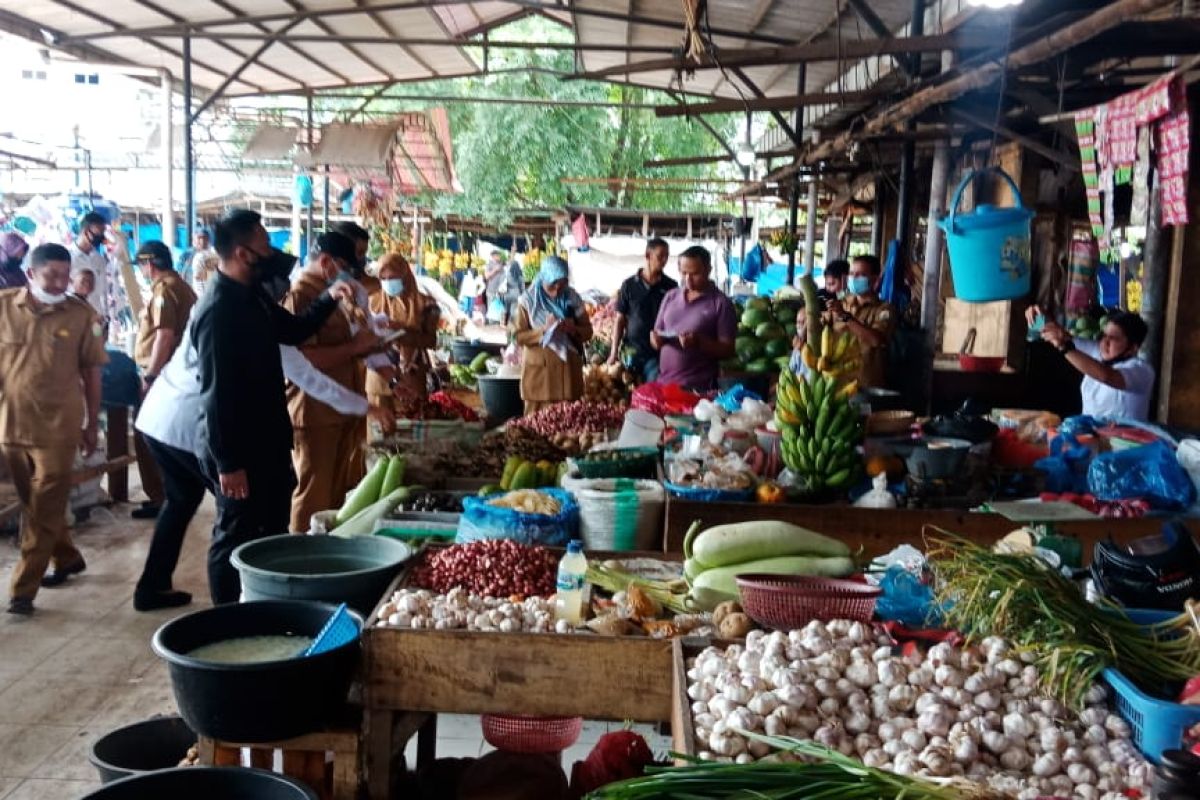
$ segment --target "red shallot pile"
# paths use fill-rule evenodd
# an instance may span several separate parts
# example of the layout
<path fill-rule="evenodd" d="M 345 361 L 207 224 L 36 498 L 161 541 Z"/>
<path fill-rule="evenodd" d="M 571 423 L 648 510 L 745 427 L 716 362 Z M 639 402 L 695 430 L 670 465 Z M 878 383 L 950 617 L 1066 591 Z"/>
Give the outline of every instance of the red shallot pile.
<path fill-rule="evenodd" d="M 616 405 L 579 400 L 551 405 L 531 415 L 514 420 L 508 424 L 510 429 L 515 428 L 535 433 L 568 453 L 584 452 L 592 446 L 605 440 L 606 432 L 619 429 L 624 421 L 624 409 Z"/>
<path fill-rule="evenodd" d="M 411 585 L 445 594 L 454 587 L 462 587 L 473 593 L 487 597 L 532 596 L 546 596 L 555 593 L 558 556 L 546 548 L 523 545 L 510 540 L 483 540 L 449 547 L 430 552 L 413 571 Z"/>

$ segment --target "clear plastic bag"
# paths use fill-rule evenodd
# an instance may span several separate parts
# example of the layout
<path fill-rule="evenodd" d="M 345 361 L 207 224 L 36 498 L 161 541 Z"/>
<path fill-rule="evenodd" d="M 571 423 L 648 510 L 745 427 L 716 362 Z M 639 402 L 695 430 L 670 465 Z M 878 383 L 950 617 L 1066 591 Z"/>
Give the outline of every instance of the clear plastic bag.
<path fill-rule="evenodd" d="M 1166 443 L 1160 441 L 1152 444 L 1099 455 L 1093 459 L 1087 473 L 1088 490 L 1098 498 L 1107 501 L 1142 498 L 1154 508 L 1176 511 L 1188 508 L 1196 499 L 1196 490 L 1187 472 L 1178 462 L 1173 449 Z"/>
<path fill-rule="evenodd" d="M 579 506 L 570 493 L 559 489 L 538 489 L 559 502 L 561 510 L 555 515 L 530 514 L 491 505 L 488 498 L 467 496 L 463 502 L 463 512 L 460 518 L 456 538 L 456 544 L 488 539 L 510 539 L 526 545 L 564 546 L 572 539 L 577 537 L 579 525 Z"/>

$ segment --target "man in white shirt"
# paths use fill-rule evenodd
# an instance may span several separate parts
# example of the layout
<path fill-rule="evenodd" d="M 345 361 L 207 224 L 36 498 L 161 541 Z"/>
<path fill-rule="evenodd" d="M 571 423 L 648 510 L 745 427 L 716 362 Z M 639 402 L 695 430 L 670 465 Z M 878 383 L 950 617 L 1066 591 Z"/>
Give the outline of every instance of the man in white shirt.
<path fill-rule="evenodd" d="M 86 213 L 81 220 L 78 236 L 68 249 L 71 255 L 71 278 L 84 269 L 90 270 L 94 276 L 94 283 L 92 291 L 86 299 L 105 324 L 109 322 L 111 315 L 108 305 L 108 282 L 109 278 L 108 257 L 101 249 L 105 243 L 105 237 L 108 224 L 103 215 L 94 211 Z"/>
<path fill-rule="evenodd" d="M 182 606 L 191 602 L 191 593 L 173 589 L 171 578 L 178 560 L 186 531 L 206 491 L 218 492 L 219 488 L 206 476 L 197 456 L 202 453 L 201 428 L 197 423 L 203 412 L 199 360 L 191 340 L 190 323 L 185 329 L 179 346 L 150 388 L 141 406 L 135 426 L 144 437 L 163 475 L 166 498 L 158 517 L 143 571 L 135 589 L 134 606 L 139 612 Z M 366 398 L 348 390 L 318 370 L 294 347 L 280 345 L 280 354 L 285 377 L 315 399 L 327 404 L 343 415 L 372 416 L 388 431 L 394 423 L 382 410 L 370 408 Z M 264 276 L 263 285 L 276 301 L 288 287 L 286 276 Z"/>
<path fill-rule="evenodd" d="M 1046 320 L 1041 337 L 1060 351 L 1073 367 L 1085 376 L 1081 386 L 1082 414 L 1097 418 L 1148 421 L 1149 405 L 1155 379 L 1155 369 L 1137 354 L 1147 335 L 1147 326 L 1139 315 L 1128 312 L 1118 312 L 1110 317 L 1098 342 L 1074 340 L 1058 323 Z M 1031 326 L 1043 312 L 1035 306 L 1027 310 L 1027 320 Z"/>

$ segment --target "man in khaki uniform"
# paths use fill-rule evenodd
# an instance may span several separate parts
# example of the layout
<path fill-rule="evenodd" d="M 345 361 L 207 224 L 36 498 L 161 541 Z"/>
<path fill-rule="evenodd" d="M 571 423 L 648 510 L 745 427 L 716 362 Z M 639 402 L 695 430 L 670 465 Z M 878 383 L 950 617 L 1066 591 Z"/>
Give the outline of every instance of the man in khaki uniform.
<path fill-rule="evenodd" d="M 292 500 L 290 525 L 293 532 L 304 532 L 309 529 L 312 513 L 340 506 L 347 492 L 362 478 L 365 471 L 359 418 L 342 414 L 289 383 L 287 391 L 288 407 L 294 428 L 293 462 L 298 481 Z M 370 330 L 365 316 L 355 304 L 350 310 L 344 304 L 325 321 L 315 337 L 301 347 L 302 353 L 315 367 L 347 389 L 360 395 L 365 393 L 365 378 L 360 359 L 374 348 L 378 340 Z M 282 301 L 282 305 L 294 314 L 301 315 L 337 280 L 350 278 L 356 255 L 352 240 L 336 232 L 326 232 L 317 238 L 317 250 Z"/>
<path fill-rule="evenodd" d="M 880 260 L 874 256 L 860 256 L 852 260 L 847 281 L 847 299 L 830 301 L 827 307 L 832 318 L 835 331 L 849 330 L 859 341 L 862 360 L 858 381 L 860 388 L 886 388 L 886 372 L 888 347 L 897 322 L 895 308 L 878 297 L 877 291 L 881 272 Z"/>
<path fill-rule="evenodd" d="M 30 255 L 28 287 L 0 291 L 0 445 L 22 504 L 21 556 L 13 572 L 9 613 L 30 615 L 39 586 L 57 586 L 86 568 L 83 557 L 70 540 L 66 519 L 75 451 L 81 445 L 86 456 L 96 449 L 102 366 L 107 361 L 101 320 L 88 304 L 67 294 L 71 265 L 71 254 L 61 245 L 49 244 L 36 247 Z M 53 563 L 54 573 L 45 575 L 49 564 Z"/>
<path fill-rule="evenodd" d="M 192 308 L 196 301 L 196 294 L 173 267 L 170 250 L 161 241 L 147 241 L 137 252 L 136 261 L 144 277 L 151 282 L 151 297 L 141 312 L 134 358 L 141 374 L 143 398 L 168 361 L 181 340 Z M 130 515 L 137 519 L 155 519 L 166 496 L 162 478 L 152 454 L 141 434 L 135 434 L 135 448 L 143 490 L 149 499 Z"/>

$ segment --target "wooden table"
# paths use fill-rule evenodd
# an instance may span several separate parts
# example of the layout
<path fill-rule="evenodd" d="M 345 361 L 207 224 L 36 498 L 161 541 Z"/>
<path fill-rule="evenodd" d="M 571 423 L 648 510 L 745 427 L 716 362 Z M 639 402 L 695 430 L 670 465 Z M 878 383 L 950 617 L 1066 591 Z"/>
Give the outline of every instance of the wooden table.
<path fill-rule="evenodd" d="M 664 552 L 681 552 L 687 528 L 698 519 L 704 527 L 753 520 L 779 520 L 789 522 L 843 540 L 854 550 L 861 548 L 867 557 L 881 555 L 904 543 L 920 546 L 921 531 L 927 526 L 935 526 L 984 544 L 991 544 L 1021 526 L 998 514 L 953 510 L 865 509 L 844 505 L 822 505 L 697 502 L 668 496 L 666 507 Z M 1056 534 L 1074 536 L 1080 540 L 1085 563 L 1089 561 L 1095 543 L 1111 537 L 1121 542 L 1158 533 L 1164 521 L 1164 517 L 1145 517 L 1136 519 L 1103 519 L 1054 523 Z M 1200 533 L 1200 520 L 1186 520 L 1193 533 Z"/>

